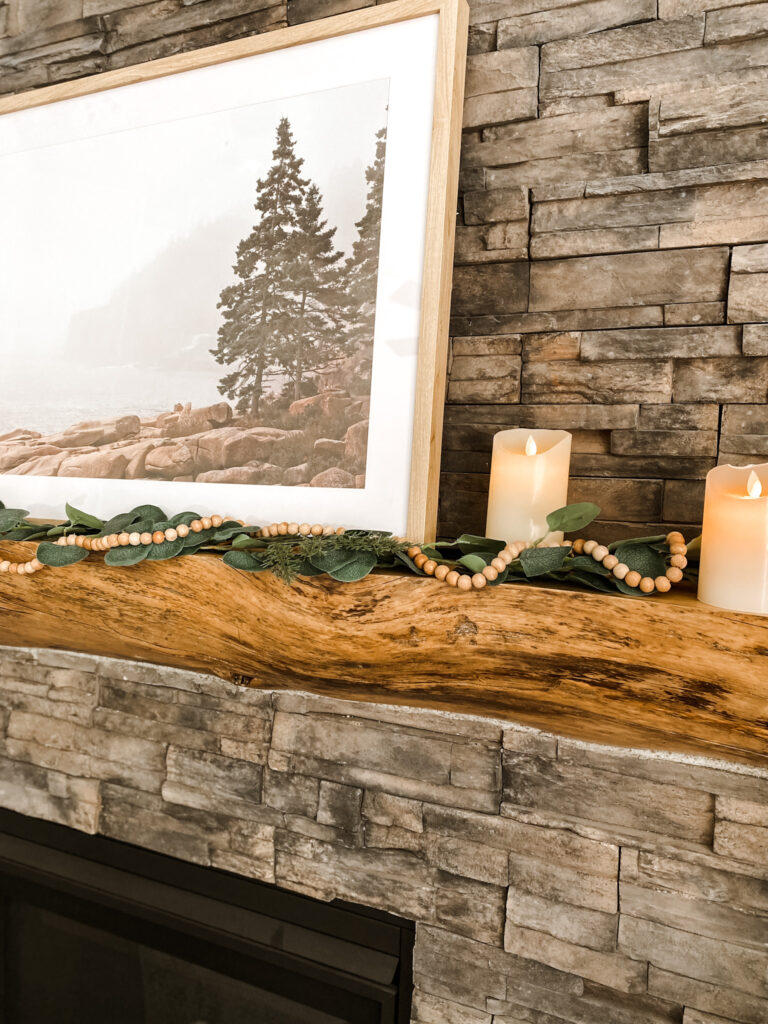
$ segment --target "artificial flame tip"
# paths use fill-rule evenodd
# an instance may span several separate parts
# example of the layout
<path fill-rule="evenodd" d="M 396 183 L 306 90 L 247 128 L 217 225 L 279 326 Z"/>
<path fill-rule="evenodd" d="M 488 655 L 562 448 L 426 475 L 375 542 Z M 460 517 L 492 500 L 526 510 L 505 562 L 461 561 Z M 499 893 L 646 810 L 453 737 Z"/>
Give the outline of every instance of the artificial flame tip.
<path fill-rule="evenodd" d="M 537 446 L 535 440 L 532 435 L 529 435 L 525 447 L 525 454 L 529 456 L 536 455 L 537 453 Z"/>
<path fill-rule="evenodd" d="M 756 472 L 752 469 L 747 482 L 747 491 L 750 498 L 759 498 L 763 492 L 761 481 Z"/>

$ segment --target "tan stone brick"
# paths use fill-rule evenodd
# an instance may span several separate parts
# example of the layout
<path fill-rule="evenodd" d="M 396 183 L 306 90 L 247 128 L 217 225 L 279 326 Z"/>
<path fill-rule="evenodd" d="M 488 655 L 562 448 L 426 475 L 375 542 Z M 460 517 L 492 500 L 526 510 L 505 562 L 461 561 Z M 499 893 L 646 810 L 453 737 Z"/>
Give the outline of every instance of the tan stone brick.
<path fill-rule="evenodd" d="M 668 402 L 672 393 L 672 363 L 667 361 L 633 360 L 582 363 L 576 361 L 542 362 L 524 363 L 522 381 L 522 400 L 527 403 L 588 403 L 622 404 L 638 399 L 648 402 Z"/>
<path fill-rule="evenodd" d="M 525 88 L 468 97 L 465 101 L 463 124 L 465 128 L 469 128 L 527 119 L 536 116 L 538 103 L 538 92 L 536 88 Z"/>
<path fill-rule="evenodd" d="M 655 18 L 656 13 L 654 0 L 591 0 L 576 7 L 562 7 L 558 5 L 556 9 L 543 9 L 537 12 L 504 19 L 499 23 L 498 36 L 498 49 L 544 43 L 560 39 L 577 37 L 631 23 Z M 554 6 L 547 3 L 546 8 Z"/>
<path fill-rule="evenodd" d="M 739 991 L 731 987 L 706 981 L 694 980 L 676 973 L 657 968 L 652 962 L 649 967 L 649 992 L 660 997 L 681 1002 L 693 1007 L 718 1014 L 736 1015 L 740 1024 L 764 1024 L 768 1010 L 768 1001 Z"/>
<path fill-rule="evenodd" d="M 585 360 L 630 359 L 705 358 L 716 356 L 741 356 L 741 332 L 738 327 L 720 326 L 704 327 L 671 327 L 616 331 L 585 332 L 582 337 L 581 358 Z"/>
<path fill-rule="evenodd" d="M 763 998 L 768 995 L 768 953 L 751 949 L 745 946 L 718 940 L 621 914 L 618 937 L 619 949 L 637 960 L 647 960 L 658 967 L 689 978 L 730 987 Z"/>
<path fill-rule="evenodd" d="M 530 278 L 530 309 L 534 311 L 600 307 L 632 304 L 645 305 L 690 299 L 699 301 L 720 300 L 725 296 L 727 248 L 706 248 L 660 252 L 651 252 L 547 261 L 532 264 Z"/>
<path fill-rule="evenodd" d="M 755 3 L 729 9 L 711 11 L 707 13 L 706 21 L 705 44 L 710 45 L 725 42 L 732 42 L 768 34 L 768 3 Z"/>
<path fill-rule="evenodd" d="M 472 55 L 468 58 L 465 91 L 465 97 L 536 87 L 538 82 L 539 58 L 538 49 L 534 46 L 505 51 L 497 51 Z"/>
<path fill-rule="evenodd" d="M 764 865 L 768 862 L 768 827 L 719 820 L 715 824 L 714 847 L 715 853 L 742 860 Z"/>
<path fill-rule="evenodd" d="M 768 390 L 768 358 L 712 358 L 683 360 L 675 363 L 673 388 L 674 402 L 691 402 L 752 403 L 765 401 Z"/>
<path fill-rule="evenodd" d="M 529 268 L 527 264 L 514 263 L 512 264 L 493 264 L 488 266 L 458 267 L 454 272 L 452 313 L 458 316 L 487 312 L 492 309 L 495 313 L 523 311 L 528 305 L 528 288 Z"/>

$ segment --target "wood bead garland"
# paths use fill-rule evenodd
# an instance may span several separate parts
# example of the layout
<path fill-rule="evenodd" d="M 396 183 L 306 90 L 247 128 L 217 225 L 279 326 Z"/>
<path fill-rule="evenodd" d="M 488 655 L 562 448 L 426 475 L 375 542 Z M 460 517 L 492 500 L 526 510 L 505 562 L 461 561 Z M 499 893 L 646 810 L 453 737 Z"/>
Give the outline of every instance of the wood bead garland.
<path fill-rule="evenodd" d="M 614 577 L 629 586 L 647 594 L 657 591 L 664 593 L 670 591 L 672 583 L 679 583 L 683 578 L 683 570 L 687 565 L 687 546 L 681 533 L 674 531 L 665 536 L 670 553 L 669 565 L 664 576 L 653 577 L 643 577 L 637 571 L 631 570 L 604 546 L 592 540 L 577 539 L 573 543 L 574 553 L 590 555 L 612 573 Z"/>
<path fill-rule="evenodd" d="M 115 533 L 102 537 L 73 534 L 59 537 L 55 543 L 60 546 L 77 546 L 93 552 L 105 552 L 116 547 L 125 546 L 155 545 L 186 538 L 191 533 L 198 533 L 211 528 L 218 529 L 229 517 L 217 514 L 192 520 L 189 524 L 181 523 L 163 530 L 158 529 L 153 531 Z M 244 520 L 234 520 L 240 525 L 245 525 Z"/>
<path fill-rule="evenodd" d="M 655 591 L 667 593 L 673 584 L 683 580 L 683 570 L 687 564 L 687 546 L 680 532 L 672 532 L 665 537 L 670 551 L 669 566 L 664 576 L 645 577 L 620 561 L 607 547 L 594 540 L 578 539 L 572 542 L 566 541 L 561 545 L 555 544 L 538 546 L 571 546 L 575 555 L 590 555 L 610 571 L 615 578 L 647 595 Z M 506 544 L 496 557 L 480 572 L 471 574 L 465 573 L 436 562 L 423 553 L 420 546 L 414 545 L 407 549 L 407 555 L 422 572 L 460 590 L 481 589 L 497 579 L 500 573 L 526 549 L 536 546 L 529 542 L 517 541 Z"/>

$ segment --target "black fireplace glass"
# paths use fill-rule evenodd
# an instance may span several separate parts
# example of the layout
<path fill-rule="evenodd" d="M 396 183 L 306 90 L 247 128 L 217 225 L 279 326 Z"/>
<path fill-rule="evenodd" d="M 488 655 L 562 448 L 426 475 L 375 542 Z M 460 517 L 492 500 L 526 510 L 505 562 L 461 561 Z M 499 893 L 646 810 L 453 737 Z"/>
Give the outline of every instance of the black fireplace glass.
<path fill-rule="evenodd" d="M 413 924 L 397 918 L 345 904 L 327 904 L 239 877 L 0 811 L 0 931 L 2 959 L 0 1002 L 2 1024 L 405 1024 L 410 1018 Z"/>

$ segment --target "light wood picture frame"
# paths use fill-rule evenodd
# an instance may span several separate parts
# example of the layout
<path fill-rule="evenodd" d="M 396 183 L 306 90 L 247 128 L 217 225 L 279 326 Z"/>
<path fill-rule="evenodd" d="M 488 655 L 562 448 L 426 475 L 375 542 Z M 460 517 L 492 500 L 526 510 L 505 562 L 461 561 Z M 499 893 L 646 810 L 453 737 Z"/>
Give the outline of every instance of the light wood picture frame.
<path fill-rule="evenodd" d="M 0 268 L 0 358 L 8 368 L 6 396 L 0 402 L 0 499 L 41 516 L 61 516 L 65 501 L 106 517 L 147 501 L 168 511 L 223 511 L 258 523 L 284 519 L 388 530 L 418 541 L 435 537 L 468 20 L 467 0 L 398 0 L 383 5 L 0 99 Z M 274 300 L 255 238 L 264 244 L 269 189 L 288 166 L 298 197 L 288 219 L 269 229 L 285 262 L 292 252 L 290 301 Z M 258 364 L 243 341 L 247 324 L 280 323 L 283 333 Z M 229 192 L 261 212 L 227 236 Z M 194 304 L 218 276 L 218 334 L 211 330 L 212 312 L 196 320 Z M 213 359 L 231 373 L 216 378 L 220 402 L 201 407 L 185 393 L 210 395 Z M 361 285 L 360 264 L 375 239 L 375 267 Z M 147 384 L 146 360 L 158 358 L 150 379 L 163 381 L 162 401 Z M 201 204 L 208 220 L 182 237 Z M 135 157 L 135 178 L 130 177 L 120 153 Z M 249 176 L 249 196 L 233 187 Z M 139 394 L 148 408 L 129 408 Z M 357 390 L 342 386 L 352 372 Z M 318 437 L 327 422 L 336 433 Z"/>

